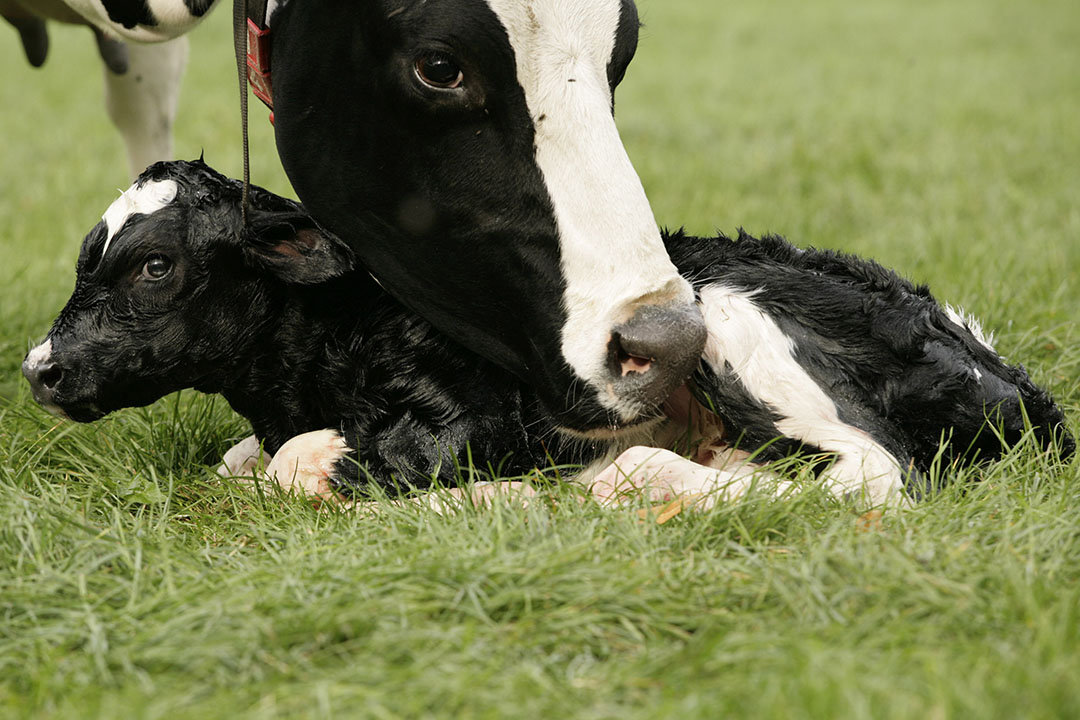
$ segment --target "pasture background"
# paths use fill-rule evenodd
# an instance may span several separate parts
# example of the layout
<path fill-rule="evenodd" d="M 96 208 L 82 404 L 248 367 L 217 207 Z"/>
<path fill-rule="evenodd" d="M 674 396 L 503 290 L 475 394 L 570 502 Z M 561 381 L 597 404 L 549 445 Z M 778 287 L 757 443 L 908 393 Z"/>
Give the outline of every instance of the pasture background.
<path fill-rule="evenodd" d="M 30 341 L 41 337 L 71 289 L 80 239 L 128 180 L 120 142 L 102 109 L 100 69 L 89 31 L 52 26 L 53 50 L 45 69 L 32 71 L 7 26 L 0 33 L 0 712 L 15 717 L 835 717 L 1080 717 L 1080 469 L 1054 466 L 1025 447 L 983 473 L 979 485 L 953 489 L 864 533 L 851 510 L 815 493 L 779 501 L 757 499 L 657 525 L 639 523 L 633 509 L 604 510 L 571 502 L 572 490 L 552 491 L 553 503 L 452 513 L 391 509 L 376 519 L 317 513 L 296 499 L 255 497 L 214 479 L 210 467 L 245 427 L 222 402 L 188 393 L 87 426 L 54 423 L 33 405 L 18 368 Z M 640 0 L 645 23 L 640 51 L 617 98 L 617 120 L 660 223 L 704 233 L 715 229 L 781 232 L 795 242 L 869 254 L 984 318 L 1006 356 L 1023 362 L 1065 405 L 1075 431 L 1080 394 L 1080 6 L 1074 1 L 845 2 Z M 194 34 L 177 131 L 178 156 L 198 156 L 234 176 L 241 170 L 227 10 L 220 9 Z M 262 106 L 252 100 L 253 179 L 286 192 Z"/>

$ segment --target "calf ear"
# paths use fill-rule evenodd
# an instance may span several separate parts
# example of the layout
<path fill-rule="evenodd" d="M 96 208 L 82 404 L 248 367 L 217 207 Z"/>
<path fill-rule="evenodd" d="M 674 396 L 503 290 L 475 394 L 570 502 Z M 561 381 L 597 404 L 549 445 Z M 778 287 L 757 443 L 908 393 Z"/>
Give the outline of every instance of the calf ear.
<path fill-rule="evenodd" d="M 355 264 L 355 257 L 350 248 L 337 237 L 318 227 L 308 216 L 297 214 L 254 212 L 249 218 L 250 239 L 245 249 L 246 255 L 258 265 L 268 270 L 284 282 L 295 284 L 313 284 L 339 276 L 351 270 Z"/>

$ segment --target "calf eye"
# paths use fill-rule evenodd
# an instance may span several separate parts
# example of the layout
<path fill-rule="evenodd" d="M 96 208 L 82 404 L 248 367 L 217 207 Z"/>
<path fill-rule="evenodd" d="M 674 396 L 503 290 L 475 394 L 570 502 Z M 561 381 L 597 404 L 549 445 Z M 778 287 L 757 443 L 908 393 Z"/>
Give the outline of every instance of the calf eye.
<path fill-rule="evenodd" d="M 463 73 L 455 59 L 446 53 L 432 52 L 416 60 L 415 65 L 415 71 L 418 78 L 428 86 L 439 89 L 451 89 L 458 88 L 462 83 L 464 78 Z"/>
<path fill-rule="evenodd" d="M 162 279 L 170 274 L 173 266 L 172 261 L 168 258 L 162 255 L 154 255 L 149 258 L 144 265 L 141 272 L 142 279 L 153 281 Z"/>

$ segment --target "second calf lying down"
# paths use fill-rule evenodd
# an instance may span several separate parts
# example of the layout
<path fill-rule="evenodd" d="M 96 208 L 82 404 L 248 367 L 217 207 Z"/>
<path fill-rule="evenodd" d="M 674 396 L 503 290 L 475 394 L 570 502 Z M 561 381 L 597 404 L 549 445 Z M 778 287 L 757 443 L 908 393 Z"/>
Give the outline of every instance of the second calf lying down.
<path fill-rule="evenodd" d="M 838 494 L 864 495 L 871 505 L 893 502 L 928 469 L 945 438 L 956 461 L 995 457 L 1025 432 L 1025 409 L 1039 441 L 1068 455 L 1074 450 L 1060 410 L 1021 368 L 1004 364 L 977 327 L 885 269 L 854 257 L 795 248 L 781 239 L 665 237 L 668 250 L 681 273 L 694 283 L 710 337 L 694 377 L 646 422 L 602 438 L 562 439 L 515 377 L 461 348 L 389 297 L 354 261 L 347 245 L 317 227 L 298 204 L 254 188 L 248 226 L 242 225 L 239 185 L 197 161 L 155 164 L 112 206 L 83 242 L 74 293 L 42 344 L 30 351 L 22 367 L 39 402 L 56 413 L 87 422 L 119 408 L 147 404 L 172 391 L 189 387 L 222 394 L 252 425 L 255 437 L 230 451 L 225 462 L 235 472 L 248 472 L 260 446 L 273 458 L 267 471 L 311 494 L 348 493 L 371 479 L 389 488 L 458 483 L 458 466 L 468 464 L 503 475 L 518 475 L 553 462 L 585 462 L 580 479 L 608 498 L 626 484 L 653 484 L 661 495 L 717 490 L 732 496 L 751 484 L 755 463 L 795 454 L 817 457 L 825 485 Z"/>

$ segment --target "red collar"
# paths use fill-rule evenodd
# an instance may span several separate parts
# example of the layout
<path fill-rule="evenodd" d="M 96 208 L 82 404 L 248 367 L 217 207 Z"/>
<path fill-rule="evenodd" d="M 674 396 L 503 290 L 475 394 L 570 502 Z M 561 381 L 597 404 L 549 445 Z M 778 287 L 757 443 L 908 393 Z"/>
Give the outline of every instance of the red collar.
<path fill-rule="evenodd" d="M 247 54 L 248 80 L 255 96 L 259 98 L 271 111 L 270 122 L 274 123 L 272 89 L 270 63 L 270 27 L 262 28 L 249 17 L 247 21 Z"/>

